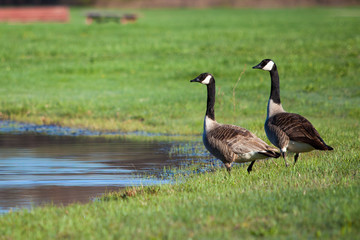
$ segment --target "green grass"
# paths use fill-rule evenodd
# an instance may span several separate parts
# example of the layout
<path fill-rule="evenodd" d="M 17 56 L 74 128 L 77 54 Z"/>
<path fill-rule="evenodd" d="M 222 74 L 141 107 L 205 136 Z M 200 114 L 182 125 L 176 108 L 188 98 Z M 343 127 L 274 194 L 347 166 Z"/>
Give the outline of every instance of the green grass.
<path fill-rule="evenodd" d="M 71 24 L 38 24 L 16 25 L 0 24 L 0 41 L 2 48 L 0 52 L 0 111 L 5 118 L 40 123 L 54 123 L 98 129 L 143 130 L 151 132 L 190 134 L 201 132 L 206 101 L 206 88 L 198 84 L 190 84 L 189 80 L 206 71 L 214 74 L 217 81 L 216 117 L 219 122 L 241 125 L 256 133 L 261 139 L 266 139 L 263 128 L 270 85 L 269 73 L 250 69 L 264 58 L 272 58 L 277 63 L 280 75 L 282 102 L 286 110 L 304 115 L 315 125 L 326 142 L 336 150 L 329 152 L 314 152 L 301 154 L 297 166 L 285 168 L 282 159 L 276 160 L 277 166 L 271 161 L 255 163 L 252 174 L 247 174 L 245 166 L 235 166 L 230 177 L 223 168 L 207 173 L 180 175 L 177 184 L 128 189 L 121 193 L 111 193 L 99 201 L 84 205 L 76 204 L 65 207 L 50 206 L 13 212 L 0 217 L 0 239 L 249 239 L 256 238 L 277 239 L 357 239 L 360 235 L 360 202 L 359 155 L 360 84 L 358 77 L 360 66 L 360 36 L 357 30 L 360 22 L 360 8 L 347 8 L 276 9 L 266 10 L 210 9 L 142 10 L 138 24 L 122 26 L 110 24 L 86 26 L 83 22 L 82 9 L 73 9 Z M 200 149 L 189 144 L 186 148 L 172 149 L 170 154 L 187 153 L 191 159 Z M 234 103 L 233 89 L 240 75 L 244 71 L 236 88 Z"/>
<path fill-rule="evenodd" d="M 189 134 L 201 132 L 206 100 L 206 90 L 198 85 L 189 83 L 190 79 L 205 71 L 213 73 L 217 81 L 217 92 L 216 113 L 218 121 L 252 127 L 254 119 L 258 125 L 264 121 L 270 85 L 268 74 L 250 69 L 264 58 L 271 58 L 276 61 L 280 73 L 282 97 L 285 109 L 303 114 L 311 119 L 325 119 L 329 116 L 357 121 L 360 115 L 360 84 L 358 80 L 360 38 L 357 29 L 360 22 L 359 8 L 332 8 L 255 10 L 221 9 L 195 10 L 186 9 L 164 10 L 139 10 L 140 18 L 137 24 L 123 26 L 112 23 L 84 25 L 84 9 L 73 9 L 71 13 L 72 18 L 70 24 L 0 24 L 0 43 L 2 47 L 0 54 L 0 110 L 2 117 L 21 121 L 93 128 L 130 131 L 137 130 L 172 133 Z M 244 71 L 235 92 L 236 99 L 234 112 L 233 89 L 239 76 Z"/>
<path fill-rule="evenodd" d="M 192 166 L 186 175 L 178 175 L 177 184 L 148 187 L 130 188 L 123 192 L 110 193 L 98 201 L 83 205 L 76 204 L 65 207 L 50 206 L 6 214 L 0 218 L 0 235 L 5 239 L 172 239 L 247 239 L 263 237 L 267 239 L 310 239 L 314 238 L 327 239 L 356 239 L 360 234 L 360 180 L 359 176 L 360 162 L 358 158 L 360 150 L 351 145 L 339 147 L 333 152 L 314 152 L 302 155 L 296 166 L 285 168 L 282 160 L 276 160 L 277 166 L 271 161 L 255 163 L 253 174 L 247 174 L 246 166 L 235 165 L 230 177 L 224 168 L 209 173 L 197 174 L 191 173 L 191 169 L 195 169 L 199 166 Z M 195 150 L 189 145 L 188 155 L 200 150 L 195 146 Z M 345 130 L 349 137 L 355 134 Z M 187 150 L 178 148 L 184 154 Z M 331 137 L 337 134 L 332 130 Z"/>

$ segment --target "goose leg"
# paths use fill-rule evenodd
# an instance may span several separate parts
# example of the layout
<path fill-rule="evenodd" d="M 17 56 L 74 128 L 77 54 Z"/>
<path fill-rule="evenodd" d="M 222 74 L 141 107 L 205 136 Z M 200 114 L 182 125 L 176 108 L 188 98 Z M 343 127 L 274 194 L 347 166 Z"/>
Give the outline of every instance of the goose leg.
<path fill-rule="evenodd" d="M 231 174 L 231 164 L 229 163 L 225 163 L 225 167 L 226 167 L 228 173 Z"/>
<path fill-rule="evenodd" d="M 271 158 L 273 163 L 277 166 L 278 166 L 276 162 L 275 162 L 273 158 Z"/>
<path fill-rule="evenodd" d="M 288 167 L 288 165 L 286 159 L 286 152 L 281 151 L 281 154 L 284 159 L 285 163 L 285 166 Z"/>
<path fill-rule="evenodd" d="M 252 161 L 248 167 L 247 170 L 249 174 L 250 174 L 250 173 L 252 170 L 253 164 L 254 166 L 255 161 Z"/>
<path fill-rule="evenodd" d="M 298 159 L 299 155 L 299 153 L 296 153 L 294 157 L 294 165 L 295 165 Z"/>

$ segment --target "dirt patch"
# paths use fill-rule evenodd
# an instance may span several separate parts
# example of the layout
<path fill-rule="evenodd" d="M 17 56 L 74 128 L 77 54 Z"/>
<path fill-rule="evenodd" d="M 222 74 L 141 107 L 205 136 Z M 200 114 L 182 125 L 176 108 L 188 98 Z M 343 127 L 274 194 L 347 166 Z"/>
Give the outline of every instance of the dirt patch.
<path fill-rule="evenodd" d="M 0 21 L 11 22 L 25 22 L 23 23 L 32 22 L 69 22 L 69 11 L 68 7 L 54 6 L 56 7 L 18 7 L 4 8 L 0 8 Z"/>

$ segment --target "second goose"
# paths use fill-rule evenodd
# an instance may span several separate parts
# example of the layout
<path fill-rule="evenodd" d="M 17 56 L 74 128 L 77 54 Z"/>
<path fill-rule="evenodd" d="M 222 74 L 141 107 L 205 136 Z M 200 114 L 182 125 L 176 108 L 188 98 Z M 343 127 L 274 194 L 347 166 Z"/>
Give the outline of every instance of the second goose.
<path fill-rule="evenodd" d="M 276 149 L 266 144 L 265 142 L 249 131 L 238 126 L 221 124 L 217 122 L 216 123 L 214 110 L 215 100 L 215 79 L 210 73 L 202 73 L 196 78 L 190 81 L 193 82 L 197 82 L 207 86 L 207 107 L 204 121 L 203 142 L 207 150 L 214 156 L 222 161 L 229 172 L 231 171 L 232 162 L 244 163 L 242 162 L 251 162 L 247 169 L 249 173 L 252 171 L 252 167 L 256 160 L 270 157 L 277 158 L 281 155 Z"/>
<path fill-rule="evenodd" d="M 267 136 L 271 143 L 280 149 L 282 155 L 287 167 L 286 156 L 287 151 L 295 153 L 294 160 L 295 165 L 300 153 L 315 150 L 333 150 L 332 146 L 328 146 L 320 136 L 318 132 L 308 120 L 299 114 L 291 113 L 286 112 L 283 108 L 280 101 L 280 95 L 279 76 L 276 64 L 270 59 L 264 59 L 257 65 L 252 68 L 257 69 L 261 69 L 270 72 L 271 80 L 271 89 L 267 109 L 267 116 L 264 127 Z"/>

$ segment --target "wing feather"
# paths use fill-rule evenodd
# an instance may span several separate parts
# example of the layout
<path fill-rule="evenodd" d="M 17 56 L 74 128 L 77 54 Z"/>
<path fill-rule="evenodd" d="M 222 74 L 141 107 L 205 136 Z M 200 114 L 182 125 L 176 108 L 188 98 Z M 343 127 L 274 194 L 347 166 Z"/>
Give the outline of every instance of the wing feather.
<path fill-rule="evenodd" d="M 269 146 L 262 140 L 252 133 L 246 129 L 233 125 L 221 125 L 217 128 L 212 130 L 211 136 L 226 145 L 229 150 L 237 154 L 243 154 L 256 151 L 257 152 L 276 151 L 276 149 Z"/>
<path fill-rule="evenodd" d="M 272 128 L 273 131 L 278 131 L 277 136 L 281 138 L 280 135 L 284 133 L 290 140 L 309 144 L 317 149 L 326 150 L 328 149 L 328 147 L 321 137 L 317 130 L 314 127 L 307 119 L 302 116 L 298 114 L 284 112 L 286 113 L 280 113 L 275 115 L 268 120 L 268 126 Z"/>

